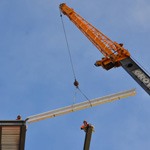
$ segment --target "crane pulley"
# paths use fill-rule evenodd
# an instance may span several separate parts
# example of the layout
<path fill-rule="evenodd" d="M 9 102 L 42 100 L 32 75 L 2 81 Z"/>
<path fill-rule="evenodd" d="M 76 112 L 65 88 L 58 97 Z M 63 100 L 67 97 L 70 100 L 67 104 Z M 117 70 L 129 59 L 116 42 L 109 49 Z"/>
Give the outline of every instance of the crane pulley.
<path fill-rule="evenodd" d="M 114 67 L 117 67 L 122 66 L 133 79 L 150 95 L 150 78 L 149 74 L 144 71 L 130 56 L 130 55 L 129 51 L 124 48 L 123 45 L 113 41 L 110 39 L 100 31 L 93 26 L 93 25 L 88 22 L 78 14 L 71 8 L 69 7 L 64 3 L 63 3 L 59 5 L 61 12 L 69 18 L 84 35 L 91 41 L 104 56 L 101 60 L 97 61 L 96 60 L 95 66 L 101 66 L 105 69 L 108 70 Z"/>

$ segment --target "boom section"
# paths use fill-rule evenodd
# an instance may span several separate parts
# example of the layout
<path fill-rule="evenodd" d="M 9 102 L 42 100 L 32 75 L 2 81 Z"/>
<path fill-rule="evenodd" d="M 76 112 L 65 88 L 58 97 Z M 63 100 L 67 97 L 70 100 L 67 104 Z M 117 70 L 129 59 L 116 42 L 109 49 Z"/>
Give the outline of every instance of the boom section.
<path fill-rule="evenodd" d="M 142 69 L 134 60 L 130 58 L 127 58 L 125 59 L 120 62 L 122 66 L 127 72 L 140 86 L 150 95 L 150 78 L 149 74 L 145 72 L 146 71 Z"/>
<path fill-rule="evenodd" d="M 78 28 L 97 48 L 104 56 L 105 57 L 101 60 L 96 62 L 95 66 L 101 66 L 105 69 L 108 70 L 112 68 L 113 67 L 117 67 L 121 65 L 120 62 L 122 60 L 130 56 L 130 53 L 125 49 L 124 49 L 122 45 L 117 43 L 118 42 L 114 42 L 111 40 L 105 35 L 100 31 L 93 26 L 78 14 L 71 8 L 70 8 L 64 3 L 62 4 L 60 4 L 60 8 L 61 12 L 69 18 Z"/>

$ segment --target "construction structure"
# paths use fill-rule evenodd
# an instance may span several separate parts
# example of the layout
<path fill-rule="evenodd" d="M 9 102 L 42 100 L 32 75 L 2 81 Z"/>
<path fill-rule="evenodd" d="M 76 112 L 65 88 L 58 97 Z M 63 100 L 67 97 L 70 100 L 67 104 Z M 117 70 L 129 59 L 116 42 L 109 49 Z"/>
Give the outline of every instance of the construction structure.
<path fill-rule="evenodd" d="M 110 95 L 103 97 L 90 100 L 80 103 L 69 106 L 46 112 L 32 116 L 28 117 L 24 121 L 23 119 L 22 121 L 20 116 L 17 117 L 17 120 L 1 120 L 0 123 L 0 150 L 24 150 L 25 145 L 26 129 L 26 123 L 31 123 L 39 121 L 46 119 L 51 118 L 69 113 L 88 108 L 102 104 L 110 102 L 131 96 L 133 96 L 136 94 L 135 89 L 131 89 L 133 90 L 130 90 L 122 92 L 115 94 Z M 91 130 L 89 127 L 86 131 L 87 137 L 85 144 L 87 146 L 89 146 L 91 135 Z"/>
<path fill-rule="evenodd" d="M 26 128 L 26 122 L 22 120 L 1 120 L 0 123 L 0 150 L 24 150 L 25 144 Z"/>
<path fill-rule="evenodd" d="M 64 3 L 60 4 L 60 11 L 70 19 L 75 25 L 96 47 L 104 56 L 101 60 L 97 61 L 96 60 L 95 66 L 101 66 L 105 69 L 108 70 L 112 68 L 122 66 L 125 70 L 150 96 L 150 77 L 147 72 L 135 62 L 130 56 L 130 55 L 129 51 L 124 48 L 122 43 L 118 44 L 118 43 L 113 41 L 110 39 L 100 31 L 93 26 L 93 25 L 88 22 L 78 14 L 71 8 L 69 7 Z"/>
<path fill-rule="evenodd" d="M 90 145 L 92 134 L 92 133 L 94 130 L 94 126 L 88 123 L 86 123 L 88 122 L 84 120 L 83 123 L 82 127 L 81 125 L 81 130 L 84 130 L 85 132 L 85 137 L 83 150 L 89 150 L 90 149 Z"/>

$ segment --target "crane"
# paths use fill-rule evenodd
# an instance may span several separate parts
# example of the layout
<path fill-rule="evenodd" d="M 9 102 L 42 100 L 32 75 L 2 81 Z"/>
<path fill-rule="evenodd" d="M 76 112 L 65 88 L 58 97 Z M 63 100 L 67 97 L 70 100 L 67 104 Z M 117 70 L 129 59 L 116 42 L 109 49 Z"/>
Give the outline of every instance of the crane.
<path fill-rule="evenodd" d="M 104 56 L 101 60 L 96 61 L 95 66 L 101 66 L 105 69 L 108 70 L 115 67 L 119 67 L 122 66 L 127 73 L 147 92 L 150 96 L 150 76 L 132 59 L 129 51 L 123 47 L 123 45 L 124 44 L 115 42 L 110 39 L 100 31 L 93 26 L 93 25 L 88 22 L 78 14 L 71 8 L 69 7 L 64 3 L 61 3 L 59 7 L 61 12 L 69 18 L 84 35 L 91 41 Z"/>

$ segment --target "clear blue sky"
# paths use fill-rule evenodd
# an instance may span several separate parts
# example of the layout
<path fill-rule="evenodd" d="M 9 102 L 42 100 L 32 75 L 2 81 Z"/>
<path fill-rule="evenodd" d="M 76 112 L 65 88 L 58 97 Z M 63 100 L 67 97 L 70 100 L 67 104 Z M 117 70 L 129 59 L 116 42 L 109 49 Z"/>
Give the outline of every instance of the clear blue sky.
<path fill-rule="evenodd" d="M 29 116 L 72 104 L 74 100 L 74 95 L 75 89 L 73 85 L 74 80 L 70 64 L 59 12 L 59 4 L 65 2 L 82 16 L 114 41 L 120 43 L 124 43 L 124 47 L 129 50 L 132 56 L 150 73 L 150 54 L 149 50 L 150 36 L 150 0 L 128 0 L 124 1 L 116 0 L 88 0 L 84 1 L 78 0 L 68 0 L 64 1 L 58 0 L 53 1 L 49 0 L 1 0 L 0 3 L 0 88 L 0 120 L 14 120 L 19 113 L 24 120 Z M 137 95 L 123 100 L 95 107 L 85 110 L 28 125 L 26 140 L 26 150 L 60 150 L 79 150 L 83 149 L 84 137 L 84 132 L 79 130 L 83 120 L 87 120 L 95 126 L 95 132 L 93 135 L 91 143 L 91 150 L 97 150 L 101 149 L 108 150 L 147 150 L 150 146 L 150 99 L 148 94 L 121 68 L 113 69 L 109 71 L 94 66 L 95 61 L 101 59 L 102 55 L 68 19 L 66 16 L 63 16 L 74 65 L 76 75 L 83 92 L 91 99 L 122 91 L 134 88 L 137 90 Z M 77 94 L 76 103 L 87 100 L 78 92 Z"/>

